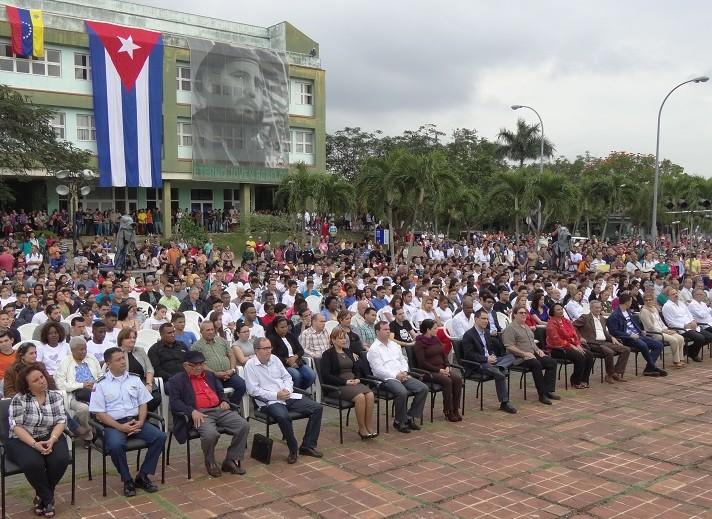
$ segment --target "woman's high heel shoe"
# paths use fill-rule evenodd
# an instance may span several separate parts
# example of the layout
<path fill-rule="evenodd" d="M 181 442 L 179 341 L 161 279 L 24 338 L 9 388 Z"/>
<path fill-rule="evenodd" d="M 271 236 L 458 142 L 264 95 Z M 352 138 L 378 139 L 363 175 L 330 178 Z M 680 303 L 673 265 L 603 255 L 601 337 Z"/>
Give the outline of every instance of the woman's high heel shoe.
<path fill-rule="evenodd" d="M 360 433 L 360 430 L 358 433 L 359 437 L 363 440 L 367 440 L 372 438 L 372 435 L 368 434 L 364 435 Z"/>

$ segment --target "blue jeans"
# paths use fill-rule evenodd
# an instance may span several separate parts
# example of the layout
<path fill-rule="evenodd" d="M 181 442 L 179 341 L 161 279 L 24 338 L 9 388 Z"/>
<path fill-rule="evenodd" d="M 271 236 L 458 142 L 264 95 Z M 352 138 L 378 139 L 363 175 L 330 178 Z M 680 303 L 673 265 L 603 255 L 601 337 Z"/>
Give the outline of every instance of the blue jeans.
<path fill-rule="evenodd" d="M 302 447 L 307 448 L 316 448 L 320 432 L 321 420 L 323 410 L 322 405 L 308 398 L 300 399 L 288 399 L 285 404 L 276 403 L 262 407 L 262 411 L 276 421 L 287 443 L 290 453 L 296 453 L 298 450 L 298 444 L 294 434 L 292 421 L 289 416 L 289 411 L 293 411 L 308 414 L 308 422 L 302 442 Z"/>
<path fill-rule="evenodd" d="M 623 344 L 631 348 L 634 352 L 639 351 L 646 361 L 646 368 L 644 369 L 651 371 L 656 369 L 656 363 L 663 349 L 663 343 L 646 336 L 640 335 L 637 340 L 630 337 L 624 337 L 620 340 Z"/>
<path fill-rule="evenodd" d="M 289 367 L 287 369 L 293 380 L 294 387 L 305 390 L 311 387 L 316 378 L 316 374 L 309 366 L 302 364 L 297 368 Z"/>
<path fill-rule="evenodd" d="M 140 431 L 131 437 L 146 441 L 148 447 L 146 455 L 139 471 L 141 475 L 151 475 L 155 473 L 158 461 L 163 451 L 166 439 L 166 434 L 152 424 L 146 422 Z M 126 451 L 127 435 L 119 430 L 109 427 L 105 427 L 104 434 L 105 448 L 110 454 L 112 461 L 119 472 L 123 482 L 132 481 L 132 479 L 127 460 Z"/>
<path fill-rule="evenodd" d="M 234 391 L 230 397 L 230 401 L 234 404 L 239 405 L 246 391 L 246 385 L 244 380 L 236 373 L 226 380 L 219 380 L 222 384 L 223 388 L 228 387 L 233 389 Z"/>

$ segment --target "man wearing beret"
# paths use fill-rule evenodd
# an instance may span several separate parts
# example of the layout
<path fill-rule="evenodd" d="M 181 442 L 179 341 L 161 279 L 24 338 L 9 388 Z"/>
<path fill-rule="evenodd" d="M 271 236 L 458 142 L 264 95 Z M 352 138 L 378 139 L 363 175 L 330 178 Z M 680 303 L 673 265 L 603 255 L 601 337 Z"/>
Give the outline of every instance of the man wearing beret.
<path fill-rule="evenodd" d="M 244 456 L 249 429 L 249 424 L 237 411 L 232 409 L 223 391 L 222 385 L 213 373 L 205 369 L 205 358 L 202 352 L 193 350 L 185 354 L 183 365 L 184 371 L 176 374 L 170 380 L 168 386 L 171 410 L 173 414 L 173 433 L 179 444 L 187 441 L 190 428 L 194 427 L 199 433 L 207 471 L 210 476 L 219 477 L 224 472 L 241 475 L 247 473 L 241 465 Z M 232 440 L 221 467 L 215 463 L 215 448 L 220 436 L 219 431 L 232 435 Z"/>

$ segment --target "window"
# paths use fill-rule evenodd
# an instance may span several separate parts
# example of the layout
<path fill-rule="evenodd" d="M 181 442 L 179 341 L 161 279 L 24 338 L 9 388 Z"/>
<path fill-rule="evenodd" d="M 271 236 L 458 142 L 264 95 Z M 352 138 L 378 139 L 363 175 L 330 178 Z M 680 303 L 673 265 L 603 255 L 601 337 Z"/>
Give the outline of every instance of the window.
<path fill-rule="evenodd" d="M 178 91 L 191 91 L 191 70 L 189 66 L 182 66 L 178 65 L 176 71 L 176 87 Z"/>
<path fill-rule="evenodd" d="M 177 124 L 178 146 L 192 146 L 192 127 L 190 122 L 180 122 L 180 120 Z"/>
<path fill-rule="evenodd" d="M 224 210 L 226 211 L 233 208 L 239 208 L 240 193 L 240 189 L 224 189 Z"/>
<path fill-rule="evenodd" d="M 11 44 L 3 41 L 0 45 L 0 70 L 4 71 L 54 77 L 61 77 L 61 51 L 54 49 L 45 49 L 45 55 L 41 58 L 22 58 L 17 56 L 13 53 Z"/>
<path fill-rule="evenodd" d="M 96 132 L 94 116 L 86 114 L 77 114 L 77 141 L 96 141 Z"/>
<path fill-rule="evenodd" d="M 216 148 L 221 148 L 224 146 L 229 149 L 234 150 L 238 150 L 243 149 L 243 135 L 241 126 L 222 126 L 218 124 L 215 124 L 212 129 L 213 140 L 207 141 L 204 137 L 200 137 L 202 146 L 212 146 Z"/>
<path fill-rule="evenodd" d="M 292 140 L 290 148 L 290 151 L 295 153 L 312 154 L 314 153 L 314 136 L 312 130 L 292 130 Z"/>
<path fill-rule="evenodd" d="M 74 61 L 75 79 L 82 80 L 91 80 L 91 68 L 90 59 L 89 55 L 80 53 L 74 53 Z"/>
<path fill-rule="evenodd" d="M 303 105 L 313 105 L 313 84 L 310 82 L 301 81 L 297 81 L 296 85 L 298 96 L 298 104 Z"/>
<path fill-rule="evenodd" d="M 146 209 L 154 209 L 162 205 L 162 188 L 148 188 L 146 191 Z"/>
<path fill-rule="evenodd" d="M 54 130 L 55 134 L 58 139 L 66 139 L 66 118 L 65 113 L 61 112 L 55 112 L 50 120 L 50 124 Z"/>

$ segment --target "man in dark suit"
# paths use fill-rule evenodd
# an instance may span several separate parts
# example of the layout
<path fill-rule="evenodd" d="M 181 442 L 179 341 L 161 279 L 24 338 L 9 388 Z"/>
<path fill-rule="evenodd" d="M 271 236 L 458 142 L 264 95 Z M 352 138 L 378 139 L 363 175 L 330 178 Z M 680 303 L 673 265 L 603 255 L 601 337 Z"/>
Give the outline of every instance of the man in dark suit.
<path fill-rule="evenodd" d="M 629 311 L 633 299 L 629 293 L 623 293 L 619 295 L 619 306 L 609 317 L 607 321 L 607 325 L 610 335 L 618 339 L 621 343 L 635 351 L 639 351 L 646 361 L 646 366 L 643 372 L 644 376 L 666 376 L 667 372 L 657 367 L 656 362 L 663 349 L 663 343 L 643 335 L 640 327 Z"/>
<path fill-rule="evenodd" d="M 512 354 L 506 354 L 499 356 L 494 354 L 492 338 L 489 331 L 489 321 L 488 312 L 484 309 L 480 309 L 475 312 L 475 325 L 465 333 L 462 339 L 463 359 L 466 363 L 466 377 L 478 372 L 494 377 L 498 398 L 500 405 L 500 410 L 513 414 L 518 411 L 509 403 L 506 377 L 506 373 L 515 360 Z"/>
<path fill-rule="evenodd" d="M 601 315 L 602 305 L 600 301 L 595 300 L 590 302 L 590 313 L 581 316 L 573 322 L 580 336 L 585 347 L 594 352 L 605 355 L 604 359 L 606 370 L 606 382 L 612 384 L 616 381 L 625 382 L 624 375 L 631 349 L 625 346 L 617 339 L 611 336 L 607 330 L 605 318 Z M 614 358 L 618 354 L 618 359 L 614 367 Z"/>
<path fill-rule="evenodd" d="M 154 290 L 154 281 L 151 279 L 147 279 L 145 283 L 145 291 L 141 293 L 139 297 L 140 301 L 145 302 L 151 304 L 155 308 L 162 296 L 158 291 Z"/>
<path fill-rule="evenodd" d="M 497 355 L 504 354 L 504 347 L 501 338 L 501 334 L 502 330 L 499 324 L 495 310 L 494 312 L 495 299 L 493 295 L 487 293 L 481 297 L 482 307 L 487 313 L 489 334 L 492 345 L 491 351 Z"/>
<path fill-rule="evenodd" d="M 179 307 L 179 312 L 193 311 L 197 312 L 204 317 L 207 313 L 206 309 L 205 302 L 200 299 L 200 291 L 196 286 L 190 289 L 188 296 L 181 303 Z"/>
<path fill-rule="evenodd" d="M 219 477 L 224 472 L 241 475 L 246 473 L 240 462 L 244 457 L 249 430 L 249 424 L 237 411 L 232 410 L 220 383 L 213 373 L 205 370 L 205 357 L 200 351 L 190 351 L 185 354 L 184 371 L 171 378 L 168 387 L 170 398 L 170 407 L 173 414 L 173 433 L 178 443 L 185 443 L 188 439 L 190 427 L 194 427 L 199 432 L 207 473 L 213 477 Z M 220 431 L 232 435 L 232 440 L 220 469 L 215 462 L 215 449 L 220 436 Z"/>

